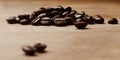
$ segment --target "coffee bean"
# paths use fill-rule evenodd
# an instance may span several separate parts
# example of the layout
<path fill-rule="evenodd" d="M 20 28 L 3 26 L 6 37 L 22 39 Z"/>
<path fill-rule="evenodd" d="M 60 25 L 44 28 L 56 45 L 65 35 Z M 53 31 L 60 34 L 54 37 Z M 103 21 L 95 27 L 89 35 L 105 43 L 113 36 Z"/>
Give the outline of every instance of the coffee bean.
<path fill-rule="evenodd" d="M 15 20 L 16 17 L 12 16 L 14 17 L 10 17 L 7 19 L 5 20 L 10 24 L 15 24 L 16 23 Z"/>
<path fill-rule="evenodd" d="M 81 18 L 78 18 L 78 20 L 77 18 L 75 22 L 87 22 L 87 21 Z"/>
<path fill-rule="evenodd" d="M 16 17 L 15 20 L 16 23 L 20 23 L 20 18 Z"/>
<path fill-rule="evenodd" d="M 43 14 L 38 15 L 38 19 L 39 18 L 47 17 L 46 13 L 41 13 Z"/>
<path fill-rule="evenodd" d="M 93 17 L 95 21 L 96 24 L 104 24 L 104 18 L 99 15 L 97 15 Z"/>
<path fill-rule="evenodd" d="M 69 6 L 65 8 L 65 11 L 71 12 L 72 8 Z"/>
<path fill-rule="evenodd" d="M 83 11 L 81 11 L 77 13 L 79 13 L 79 14 L 84 16 L 85 14 L 85 12 Z"/>
<path fill-rule="evenodd" d="M 50 7 L 46 8 L 47 12 L 45 13 L 49 13 L 55 10 L 53 9 L 55 8 Z"/>
<path fill-rule="evenodd" d="M 118 24 L 118 20 L 116 18 L 112 18 L 108 20 L 108 24 Z"/>
<path fill-rule="evenodd" d="M 64 7 L 60 5 L 58 5 L 54 7 L 53 6 L 54 10 L 63 12 L 64 11 Z"/>
<path fill-rule="evenodd" d="M 90 24 L 94 24 L 95 22 L 94 18 L 91 16 L 87 16 L 86 19 L 87 23 Z"/>
<path fill-rule="evenodd" d="M 64 17 L 68 15 L 70 13 L 67 11 L 63 13 L 62 12 L 62 17 Z"/>
<path fill-rule="evenodd" d="M 26 45 L 22 47 L 23 52 L 27 55 L 35 55 L 35 49 L 33 47 Z"/>
<path fill-rule="evenodd" d="M 26 25 L 30 23 L 31 22 L 27 19 L 24 19 L 20 20 L 20 22 L 21 25 Z"/>
<path fill-rule="evenodd" d="M 40 19 L 42 20 L 39 22 L 43 25 L 50 25 L 51 23 L 51 19 L 48 17 L 44 17 Z"/>
<path fill-rule="evenodd" d="M 20 14 L 22 15 L 18 15 L 18 17 L 20 20 L 25 19 L 29 19 L 29 16 L 31 15 L 27 14 Z"/>
<path fill-rule="evenodd" d="M 61 18 L 63 16 L 59 15 L 56 15 L 52 17 L 51 20 L 51 24 L 54 24 L 54 20 L 57 18 Z"/>
<path fill-rule="evenodd" d="M 38 15 L 46 12 L 48 10 L 41 8 L 32 12 L 34 13 L 32 14 L 35 14 L 35 16 L 39 16 Z"/>
<path fill-rule="evenodd" d="M 76 13 L 75 16 L 78 20 L 78 18 L 83 18 L 84 15 L 80 14 L 81 13 Z"/>
<path fill-rule="evenodd" d="M 40 25 L 40 21 L 41 19 L 37 17 L 37 18 L 34 19 L 31 23 L 31 24 L 35 26 Z"/>
<path fill-rule="evenodd" d="M 45 50 L 47 47 L 47 45 L 43 43 L 38 43 L 34 45 L 35 50 L 40 53 L 45 51 Z"/>
<path fill-rule="evenodd" d="M 74 18 L 72 17 L 65 17 L 65 21 L 66 20 L 68 25 L 73 25 L 74 21 Z"/>
<path fill-rule="evenodd" d="M 86 29 L 84 28 L 88 25 L 87 22 L 80 21 L 82 22 L 74 22 L 74 26 L 78 29 Z"/>
<path fill-rule="evenodd" d="M 67 24 L 67 20 L 66 22 L 65 18 L 57 18 L 54 20 L 54 24 L 57 26 L 66 26 Z"/>
<path fill-rule="evenodd" d="M 71 16 L 76 14 L 78 12 L 74 10 L 72 10 L 69 14 L 70 16 L 71 14 Z"/>

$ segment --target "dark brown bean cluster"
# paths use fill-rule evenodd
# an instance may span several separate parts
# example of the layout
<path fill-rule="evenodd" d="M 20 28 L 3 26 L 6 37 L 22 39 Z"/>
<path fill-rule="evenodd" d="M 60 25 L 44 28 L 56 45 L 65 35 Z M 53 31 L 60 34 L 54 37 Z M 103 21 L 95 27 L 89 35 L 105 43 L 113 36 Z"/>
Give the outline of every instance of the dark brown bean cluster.
<path fill-rule="evenodd" d="M 79 29 L 83 29 L 89 24 L 104 24 L 104 18 L 99 15 L 91 16 L 87 15 L 84 11 L 78 12 L 75 10 L 74 10 L 70 7 L 69 6 L 65 8 L 62 6 L 59 5 L 55 7 L 47 7 L 49 8 L 42 7 L 37 10 L 33 11 L 30 15 L 28 14 L 23 14 L 19 15 L 16 17 L 14 17 L 14 16 L 7 19 L 6 19 L 9 24 L 21 23 L 19 24 L 23 25 L 27 25 L 30 24 L 36 26 L 40 25 L 49 26 L 49 25 L 62 26 L 73 25 L 77 28 Z M 118 20 L 115 18 L 113 18 L 109 20 L 108 23 L 111 24 L 118 24 Z"/>
<path fill-rule="evenodd" d="M 46 44 L 42 43 L 36 43 L 33 47 L 29 45 L 26 45 L 22 47 L 23 52 L 27 55 L 31 55 L 31 56 L 35 55 L 36 52 L 41 53 L 47 52 L 45 50 L 47 46 Z"/>

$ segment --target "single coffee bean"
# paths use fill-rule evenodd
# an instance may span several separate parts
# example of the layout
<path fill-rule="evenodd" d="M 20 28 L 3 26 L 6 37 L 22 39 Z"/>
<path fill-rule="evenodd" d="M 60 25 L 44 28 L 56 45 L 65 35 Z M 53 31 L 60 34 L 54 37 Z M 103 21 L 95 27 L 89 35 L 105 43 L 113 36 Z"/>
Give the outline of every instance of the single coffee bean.
<path fill-rule="evenodd" d="M 20 18 L 16 17 L 15 20 L 16 23 L 20 23 Z"/>
<path fill-rule="evenodd" d="M 27 25 L 31 22 L 27 19 L 22 19 L 21 21 L 20 19 L 20 24 L 23 25 Z"/>
<path fill-rule="evenodd" d="M 73 25 L 74 23 L 74 18 L 72 17 L 65 17 L 65 21 L 66 20 L 68 25 Z"/>
<path fill-rule="evenodd" d="M 16 23 L 15 20 L 16 17 L 12 16 L 14 17 L 10 17 L 7 19 L 5 20 L 10 24 L 15 24 Z"/>
<path fill-rule="evenodd" d="M 47 12 L 45 13 L 49 13 L 55 10 L 53 9 L 55 8 L 50 7 L 46 8 Z"/>
<path fill-rule="evenodd" d="M 70 13 L 70 15 L 74 15 L 78 12 L 76 10 L 72 10 Z"/>
<path fill-rule="evenodd" d="M 77 13 L 79 13 L 79 14 L 84 16 L 85 14 L 85 12 L 83 11 L 81 11 Z"/>
<path fill-rule="evenodd" d="M 67 11 L 71 12 L 72 8 L 69 6 L 65 8 L 65 11 Z"/>
<path fill-rule="evenodd" d="M 93 17 L 95 21 L 96 24 L 104 24 L 104 18 L 99 15 L 97 15 Z"/>
<path fill-rule="evenodd" d="M 56 15 L 52 17 L 51 20 L 51 24 L 54 24 L 54 20 L 57 18 L 61 18 L 63 16 L 59 15 Z"/>
<path fill-rule="evenodd" d="M 45 50 L 47 47 L 47 45 L 43 43 L 38 43 L 34 45 L 35 50 L 40 53 L 45 51 Z"/>
<path fill-rule="evenodd" d="M 48 17 L 44 17 L 40 19 L 42 20 L 39 22 L 43 25 L 50 25 L 51 23 L 51 19 Z"/>
<path fill-rule="evenodd" d="M 64 7 L 60 5 L 58 5 L 54 7 L 54 10 L 58 11 L 62 11 L 63 12 L 64 11 Z"/>
<path fill-rule="evenodd" d="M 88 25 L 87 22 L 80 21 L 82 22 L 74 22 L 74 26 L 78 29 L 86 29 L 84 28 Z"/>
<path fill-rule="evenodd" d="M 62 17 L 64 17 L 70 13 L 67 11 L 63 13 L 62 12 Z"/>
<path fill-rule="evenodd" d="M 76 19 L 80 18 L 84 18 L 82 17 L 85 16 L 79 13 L 76 13 L 75 15 Z"/>
<path fill-rule="evenodd" d="M 34 14 L 36 13 L 32 13 L 29 18 L 30 21 L 34 20 L 37 16 Z"/>
<path fill-rule="evenodd" d="M 54 24 L 57 26 L 66 26 L 67 24 L 67 20 L 66 22 L 65 18 L 57 18 L 54 20 Z"/>
<path fill-rule="evenodd" d="M 49 13 L 47 13 L 47 16 L 52 17 L 56 15 L 62 15 L 62 13 L 58 11 L 53 11 Z"/>
<path fill-rule="evenodd" d="M 95 22 L 94 18 L 91 16 L 87 16 L 86 19 L 87 23 L 90 24 L 94 24 Z"/>
<path fill-rule="evenodd" d="M 23 52 L 27 55 L 34 55 L 35 53 L 35 49 L 33 47 L 26 45 L 22 47 Z"/>
<path fill-rule="evenodd" d="M 118 20 L 116 18 L 112 18 L 108 20 L 108 24 L 118 24 Z"/>
<path fill-rule="evenodd" d="M 43 14 L 38 15 L 38 19 L 39 18 L 47 17 L 46 13 L 41 13 Z"/>
<path fill-rule="evenodd" d="M 46 12 L 48 10 L 41 8 L 32 12 L 36 15 L 34 16 L 37 16 L 41 14 Z"/>
<path fill-rule="evenodd" d="M 78 20 L 77 18 L 75 22 L 87 22 L 87 21 L 81 18 L 78 18 Z"/>
<path fill-rule="evenodd" d="M 28 14 L 20 14 L 22 15 L 18 15 L 18 17 L 20 20 L 25 19 L 29 19 L 30 15 Z"/>
<path fill-rule="evenodd" d="M 34 19 L 31 23 L 31 24 L 35 26 L 40 25 L 40 21 L 41 19 L 37 17 L 37 18 Z"/>

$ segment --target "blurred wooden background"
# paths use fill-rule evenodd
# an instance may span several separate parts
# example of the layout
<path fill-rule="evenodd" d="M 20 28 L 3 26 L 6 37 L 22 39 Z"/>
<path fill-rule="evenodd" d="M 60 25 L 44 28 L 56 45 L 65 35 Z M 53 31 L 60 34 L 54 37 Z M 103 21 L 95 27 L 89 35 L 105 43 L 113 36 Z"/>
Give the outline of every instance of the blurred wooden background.
<path fill-rule="evenodd" d="M 107 24 L 108 19 L 114 17 L 118 19 L 120 22 L 120 6 L 119 2 L 113 2 L 105 1 L 107 2 L 101 1 L 93 1 L 89 0 L 89 2 L 87 1 L 83 1 L 83 2 L 76 0 L 72 1 L 74 0 L 41 0 L 37 1 L 33 0 L 29 1 L 31 0 L 14 0 L 16 1 L 10 0 L 1 0 L 0 3 L 0 60 L 120 60 L 120 28 L 120 24 L 114 25 Z M 105 24 L 99 25 L 101 24 L 89 25 L 86 27 L 89 29 L 82 30 L 78 30 L 73 26 L 60 27 L 52 26 L 33 26 L 29 25 L 11 24 L 7 24 L 6 20 L 5 19 L 11 16 L 16 16 L 19 14 L 30 13 L 37 8 L 42 7 L 51 7 L 56 5 L 61 5 L 65 7 L 67 6 L 71 6 L 74 9 L 78 11 L 85 11 L 88 15 L 92 15 L 93 16 L 97 14 L 98 14 L 104 17 L 105 19 Z M 21 49 L 21 46 L 26 45 L 35 45 L 33 44 L 38 42 L 42 42 L 48 44 L 47 53 L 42 54 L 38 54 L 35 56 L 25 56 Z"/>

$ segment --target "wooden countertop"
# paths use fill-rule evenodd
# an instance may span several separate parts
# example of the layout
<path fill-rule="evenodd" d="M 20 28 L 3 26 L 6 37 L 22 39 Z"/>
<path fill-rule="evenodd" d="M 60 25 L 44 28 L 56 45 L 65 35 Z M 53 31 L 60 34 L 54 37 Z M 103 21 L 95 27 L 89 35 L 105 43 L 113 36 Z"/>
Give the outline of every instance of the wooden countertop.
<path fill-rule="evenodd" d="M 120 5 L 119 3 L 99 2 L 77 2 L 69 1 L 71 2 L 63 1 L 65 2 L 55 1 L 12 1 L 13 2 L 8 1 L 2 2 L 4 1 L 0 1 L 0 44 L 0 60 L 119 60 L 120 58 L 120 34 L 120 24 L 114 25 L 107 24 L 107 21 L 109 18 L 114 17 L 120 20 Z M 73 26 L 62 27 L 48 26 L 37 26 L 25 25 L 25 26 L 17 24 L 6 24 L 8 23 L 4 20 L 10 16 L 18 15 L 19 14 L 28 13 L 32 12 L 35 8 L 38 8 L 43 6 L 48 7 L 53 6 L 55 5 L 72 6 L 74 10 L 80 11 L 82 10 L 86 12 L 86 13 L 90 15 L 94 15 L 98 14 L 103 16 L 104 17 L 106 21 L 105 22 L 106 24 L 102 24 L 88 25 L 87 28 L 89 29 L 82 30 L 78 30 Z M 47 53 L 42 54 L 38 54 L 35 56 L 25 56 L 23 52 L 21 50 L 21 46 L 26 45 L 35 45 L 33 44 L 38 42 L 42 42 L 48 44 Z"/>

